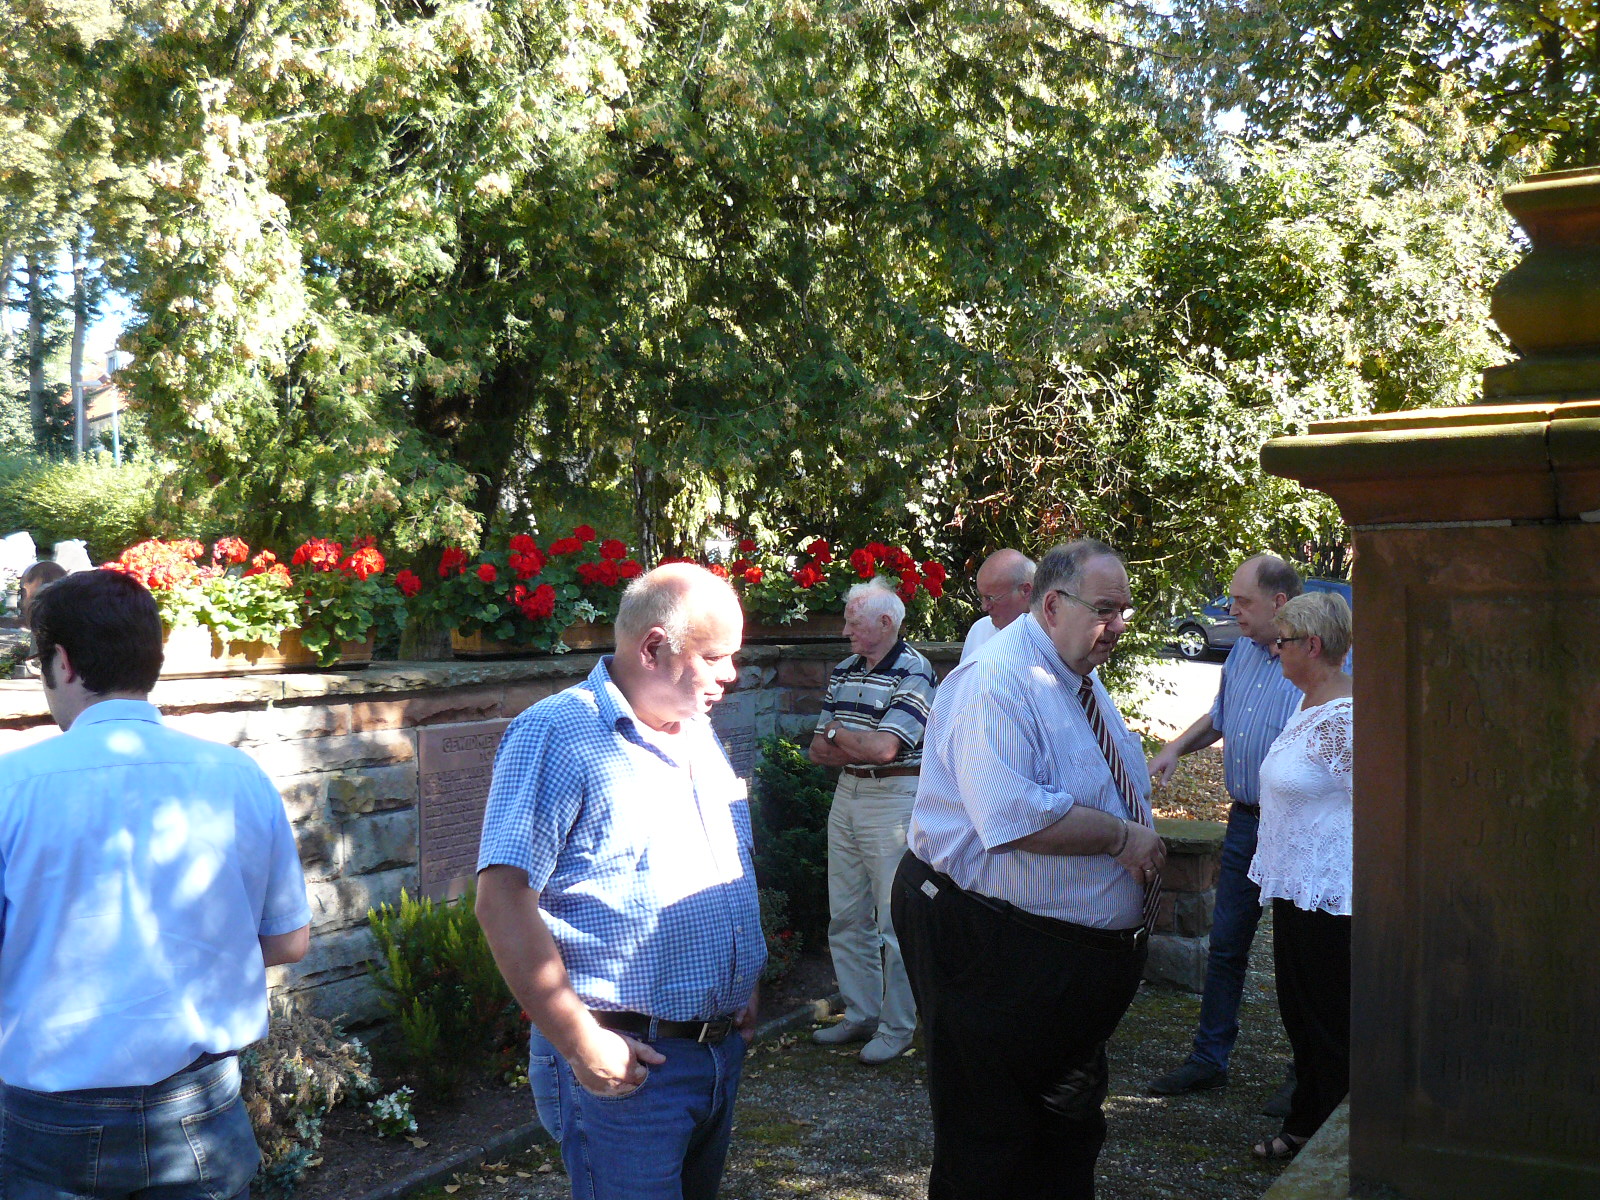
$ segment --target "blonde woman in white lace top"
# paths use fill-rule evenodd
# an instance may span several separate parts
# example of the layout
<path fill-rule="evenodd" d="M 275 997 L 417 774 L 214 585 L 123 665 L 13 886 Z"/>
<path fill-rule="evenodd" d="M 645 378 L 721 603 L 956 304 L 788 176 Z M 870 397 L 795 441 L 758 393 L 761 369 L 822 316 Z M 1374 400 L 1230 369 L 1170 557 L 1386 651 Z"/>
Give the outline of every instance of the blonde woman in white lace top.
<path fill-rule="evenodd" d="M 1273 910 L 1275 972 L 1280 1012 L 1293 1049 L 1297 1083 L 1281 1133 L 1256 1144 L 1252 1153 L 1261 1158 L 1292 1158 L 1348 1092 L 1352 846 L 1352 764 L 1351 678 L 1341 669 L 1351 644 L 1351 610 L 1340 595 L 1318 592 L 1294 597 L 1277 612 L 1275 648 L 1285 677 L 1304 693 L 1305 700 L 1267 752 L 1260 773 L 1261 816 L 1257 850 L 1248 874 Z"/>

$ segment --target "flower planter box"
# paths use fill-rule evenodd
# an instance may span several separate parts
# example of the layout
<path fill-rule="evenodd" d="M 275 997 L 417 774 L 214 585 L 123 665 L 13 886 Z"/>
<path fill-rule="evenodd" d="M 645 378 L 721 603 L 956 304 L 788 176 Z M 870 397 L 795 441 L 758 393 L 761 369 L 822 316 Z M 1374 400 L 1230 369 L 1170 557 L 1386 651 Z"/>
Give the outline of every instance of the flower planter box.
<path fill-rule="evenodd" d="M 583 621 L 572 624 L 562 633 L 562 640 L 570 651 L 593 651 L 614 649 L 615 644 L 614 625 L 608 621 L 604 623 Z"/>
<path fill-rule="evenodd" d="M 302 644 L 298 630 L 288 631 L 275 645 L 257 641 L 223 643 L 212 629 L 199 627 L 186 627 L 170 632 L 164 642 L 163 677 L 184 677 L 313 670 L 320 669 L 316 655 Z M 373 656 L 375 638 L 369 635 L 367 640 L 343 643 L 340 657 L 332 668 L 345 668 L 369 665 Z"/>
<path fill-rule="evenodd" d="M 452 652 L 456 658 L 471 659 L 508 658 L 523 658 L 536 656 L 541 652 L 530 646 L 511 642 L 503 642 L 485 636 L 481 631 L 466 635 L 453 629 L 450 636 Z"/>
<path fill-rule="evenodd" d="M 539 656 L 555 652 L 541 650 L 521 643 L 497 641 L 484 635 L 481 631 L 468 635 L 452 629 L 451 634 L 451 650 L 456 657 L 466 659 L 518 658 Z M 576 622 L 563 631 L 562 640 L 569 651 L 611 650 L 614 646 L 614 627 L 609 623 Z"/>
<path fill-rule="evenodd" d="M 805 620 L 783 625 L 769 625 L 757 623 L 746 623 L 743 640 L 748 643 L 775 643 L 841 639 L 844 635 L 844 615 L 840 613 L 814 614 Z"/>

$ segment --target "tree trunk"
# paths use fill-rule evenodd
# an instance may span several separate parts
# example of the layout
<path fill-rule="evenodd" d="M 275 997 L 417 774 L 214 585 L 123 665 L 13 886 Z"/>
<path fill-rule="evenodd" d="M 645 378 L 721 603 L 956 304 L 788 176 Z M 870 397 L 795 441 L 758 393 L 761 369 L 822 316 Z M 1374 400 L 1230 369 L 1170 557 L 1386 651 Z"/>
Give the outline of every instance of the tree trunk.
<path fill-rule="evenodd" d="M 9 301 L 11 281 L 15 259 L 15 253 L 11 244 L 7 243 L 0 250 L 0 338 L 8 338 L 12 329 L 11 315 Z"/>
<path fill-rule="evenodd" d="M 88 314 L 82 234 L 72 245 L 73 293 L 73 327 L 70 352 L 70 375 L 71 395 L 74 417 L 74 457 L 81 460 L 86 448 L 86 418 L 83 379 L 83 353 Z"/>
<path fill-rule="evenodd" d="M 42 446 L 45 440 L 45 366 L 44 331 L 46 296 L 38 251 L 30 251 L 25 258 L 28 275 L 28 309 L 27 354 L 29 376 L 28 393 L 30 414 L 36 445 Z"/>

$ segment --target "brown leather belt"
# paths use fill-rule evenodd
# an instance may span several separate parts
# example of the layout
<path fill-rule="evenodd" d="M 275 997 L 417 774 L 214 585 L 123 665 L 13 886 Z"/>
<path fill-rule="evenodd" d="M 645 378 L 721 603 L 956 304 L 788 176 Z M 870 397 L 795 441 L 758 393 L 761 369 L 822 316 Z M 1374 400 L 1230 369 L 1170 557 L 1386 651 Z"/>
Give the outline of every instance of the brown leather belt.
<path fill-rule="evenodd" d="M 653 1038 L 686 1039 L 708 1044 L 717 1044 L 725 1040 L 735 1027 L 733 1017 L 727 1017 L 709 1021 L 676 1021 L 653 1018 L 641 1013 L 590 1009 L 592 1014 L 601 1027 L 646 1039 L 652 1038 L 651 1025 L 655 1025 Z"/>
<path fill-rule="evenodd" d="M 893 766 L 873 768 L 861 768 L 850 766 L 846 766 L 841 769 L 846 773 L 856 777 L 874 779 L 894 777 L 916 776 L 920 774 L 920 766 Z"/>

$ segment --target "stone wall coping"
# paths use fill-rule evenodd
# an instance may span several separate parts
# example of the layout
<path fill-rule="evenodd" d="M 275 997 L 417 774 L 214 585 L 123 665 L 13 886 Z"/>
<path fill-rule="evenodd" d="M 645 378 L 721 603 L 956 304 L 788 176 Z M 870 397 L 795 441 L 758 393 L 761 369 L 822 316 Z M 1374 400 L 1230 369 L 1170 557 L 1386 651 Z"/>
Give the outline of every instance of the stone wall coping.
<path fill-rule="evenodd" d="M 1450 521 L 1579 519 L 1600 509 L 1600 402 L 1569 402 L 1442 409 L 1318 422 L 1308 435 L 1272 439 L 1260 451 L 1264 469 L 1326 492 L 1338 502 L 1347 521 L 1355 525 Z"/>
<path fill-rule="evenodd" d="M 1187 818 L 1173 818 L 1157 817 L 1155 823 L 1156 830 L 1164 840 L 1169 853 L 1192 854 L 1220 853 L 1227 828 L 1227 823 Z"/>
<path fill-rule="evenodd" d="M 586 677 L 601 655 L 594 653 L 573 653 L 551 657 L 494 661 L 439 661 L 381 662 L 359 671 L 268 673 L 210 677 L 161 679 L 150 699 L 167 712 L 274 705 L 292 702 L 424 692 Z M 23 726 L 39 724 L 50 720 L 40 683 L 35 680 L 0 680 L 0 725 Z M 741 666 L 771 665 L 785 659 L 838 661 L 849 654 L 848 643 L 841 640 L 747 646 L 738 653 Z M 932 662 L 959 660 L 961 643 L 915 643 Z"/>

